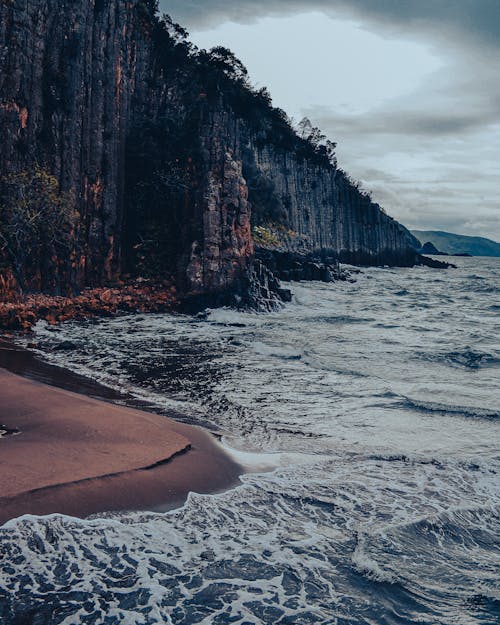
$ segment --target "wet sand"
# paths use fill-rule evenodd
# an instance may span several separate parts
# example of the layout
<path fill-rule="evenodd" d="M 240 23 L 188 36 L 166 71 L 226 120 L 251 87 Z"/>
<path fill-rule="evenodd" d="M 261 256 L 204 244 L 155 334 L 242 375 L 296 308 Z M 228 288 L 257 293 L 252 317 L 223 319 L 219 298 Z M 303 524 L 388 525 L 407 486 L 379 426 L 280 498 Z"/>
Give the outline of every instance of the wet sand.
<path fill-rule="evenodd" d="M 162 416 L 96 399 L 96 395 L 110 395 L 107 400 L 118 398 L 117 394 L 58 368 L 40 362 L 29 352 L 2 342 L 0 346 L 0 365 L 29 374 L 30 380 L 0 368 L 0 425 L 19 432 L 0 437 L 0 523 L 25 514 L 47 514 L 56 512 L 82 517 L 99 512 L 125 510 L 165 510 L 182 504 L 190 491 L 205 493 L 223 490 L 237 483 L 238 477 L 243 471 L 222 449 L 210 434 L 196 427 L 185 425 Z M 39 382 L 35 378 L 61 383 L 65 389 Z M 69 391 L 67 387 L 95 396 L 91 397 Z"/>

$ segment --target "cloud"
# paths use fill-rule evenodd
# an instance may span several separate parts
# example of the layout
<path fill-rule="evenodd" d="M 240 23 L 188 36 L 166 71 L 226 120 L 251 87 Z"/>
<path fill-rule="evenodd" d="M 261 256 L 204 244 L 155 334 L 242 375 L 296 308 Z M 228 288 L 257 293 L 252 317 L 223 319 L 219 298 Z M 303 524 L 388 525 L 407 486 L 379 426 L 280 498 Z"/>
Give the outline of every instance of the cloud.
<path fill-rule="evenodd" d="M 494 98 L 485 97 L 480 106 L 474 107 L 468 101 L 468 93 L 458 91 L 453 94 L 448 94 L 444 101 L 438 102 L 426 101 L 416 94 L 400 102 L 396 101 L 359 114 L 352 114 L 334 110 L 328 107 L 312 107 L 305 111 L 306 115 L 314 119 L 315 123 L 335 137 L 370 136 L 382 135 L 387 136 L 410 136 L 416 139 L 443 137 L 465 137 L 469 134 L 492 127 L 500 123 L 500 108 L 496 107 Z M 444 109 L 447 100 L 449 111 L 439 110 Z M 461 103 L 454 106 L 454 102 Z"/>
<path fill-rule="evenodd" d="M 335 106 L 311 106 L 303 112 L 331 138 L 338 142 L 339 161 L 353 177 L 361 180 L 364 187 L 373 191 L 373 197 L 391 213 L 409 227 L 423 229 L 447 229 L 457 233 L 481 235 L 500 240 L 500 203 L 498 199 L 498 155 L 500 151 L 500 82 L 496 79 L 500 73 L 500 58 L 491 55 L 488 46 L 460 48 L 453 44 L 441 48 L 447 63 L 416 86 L 413 92 L 388 100 L 356 113 L 346 112 Z"/>
<path fill-rule="evenodd" d="M 411 229 L 445 230 L 457 233 L 484 236 L 500 241 L 500 202 L 498 196 L 498 154 L 500 150 L 500 125 L 497 132 L 471 132 L 466 141 L 455 137 L 441 135 L 421 137 L 400 132 L 388 136 L 374 135 L 367 130 L 361 135 L 355 130 L 340 137 L 338 152 L 340 162 L 354 178 L 360 180 L 364 189 L 371 191 L 374 199 L 392 215 Z M 488 154 L 493 146 L 494 156 Z M 323 127 L 328 125 L 324 120 Z"/>
<path fill-rule="evenodd" d="M 406 135 L 410 134 L 416 137 L 436 137 L 437 135 L 454 136 L 458 134 L 475 130 L 489 124 L 495 124 L 500 117 L 500 112 L 492 111 L 484 115 L 478 114 L 462 114 L 454 111 L 449 114 L 420 111 L 381 110 L 361 115 L 351 115 L 331 112 L 321 115 L 318 110 L 311 109 L 306 113 L 318 121 L 322 129 L 331 129 L 332 133 L 338 136 L 350 134 L 359 135 Z"/>
<path fill-rule="evenodd" d="M 343 12 L 380 24 L 394 31 L 432 31 L 434 35 L 453 37 L 458 34 L 464 40 L 473 40 L 477 43 L 496 46 L 500 46 L 500 13 L 498 0 L 289 0 L 234 0 L 230 3 L 225 0 L 160 0 L 161 8 L 189 27 L 198 29 L 210 27 L 222 21 L 232 21 L 242 23 L 250 23 L 261 17 L 283 15 L 320 10 L 328 14 Z"/>

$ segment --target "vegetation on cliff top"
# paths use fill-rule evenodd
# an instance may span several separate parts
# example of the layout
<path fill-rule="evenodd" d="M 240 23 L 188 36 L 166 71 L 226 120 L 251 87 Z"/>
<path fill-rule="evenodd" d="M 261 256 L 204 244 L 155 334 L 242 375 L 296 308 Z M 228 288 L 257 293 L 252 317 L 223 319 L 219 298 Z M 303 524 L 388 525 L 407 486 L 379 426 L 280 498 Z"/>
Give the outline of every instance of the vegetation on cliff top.
<path fill-rule="evenodd" d="M 271 96 L 267 88 L 256 88 L 252 86 L 247 69 L 231 50 L 220 45 L 209 50 L 200 50 L 188 40 L 189 34 L 184 28 L 174 22 L 168 14 L 160 16 L 158 0 L 140 0 L 136 7 L 145 26 L 152 35 L 155 43 L 157 62 L 164 73 L 175 72 L 179 75 L 188 70 L 194 96 L 199 100 L 213 103 L 222 101 L 233 109 L 239 116 L 245 120 L 255 136 L 257 145 L 273 144 L 277 147 L 295 152 L 297 158 L 307 158 L 324 167 L 337 167 L 337 161 L 335 153 L 336 143 L 330 140 L 306 118 L 296 126 L 284 110 L 273 106 Z M 197 79 L 193 81 L 193 72 Z"/>

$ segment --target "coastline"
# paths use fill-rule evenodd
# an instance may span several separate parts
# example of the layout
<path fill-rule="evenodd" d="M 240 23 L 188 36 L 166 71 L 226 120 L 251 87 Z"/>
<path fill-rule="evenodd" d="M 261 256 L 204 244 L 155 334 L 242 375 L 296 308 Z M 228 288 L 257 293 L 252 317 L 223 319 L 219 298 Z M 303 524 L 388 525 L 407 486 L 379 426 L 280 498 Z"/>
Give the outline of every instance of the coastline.
<path fill-rule="evenodd" d="M 142 510 L 167 510 L 182 505 L 190 492 L 216 493 L 236 485 L 243 470 L 222 448 L 211 434 L 197 427 L 180 423 L 164 416 L 145 411 L 139 402 L 123 397 L 116 392 L 70 372 L 38 360 L 31 352 L 0 339 L 0 423 L 12 432 L 0 438 L 0 524 L 26 514 L 42 515 L 59 513 L 82 518 L 104 512 Z"/>

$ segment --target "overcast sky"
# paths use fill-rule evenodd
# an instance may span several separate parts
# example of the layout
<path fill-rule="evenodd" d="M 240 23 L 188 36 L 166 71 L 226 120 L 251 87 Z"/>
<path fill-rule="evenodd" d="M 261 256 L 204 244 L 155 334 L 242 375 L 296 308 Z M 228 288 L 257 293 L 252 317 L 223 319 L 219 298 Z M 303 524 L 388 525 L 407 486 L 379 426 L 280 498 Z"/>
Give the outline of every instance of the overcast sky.
<path fill-rule="evenodd" d="M 338 144 L 339 164 L 358 179 L 390 213 L 410 228 L 445 230 L 500 239 L 500 0 L 231 0 L 161 0 L 162 8 L 191 32 L 191 40 L 202 49 L 221 44 L 232 49 L 244 62 L 255 85 L 269 87 L 275 104 L 297 120 L 306 115 Z"/>

